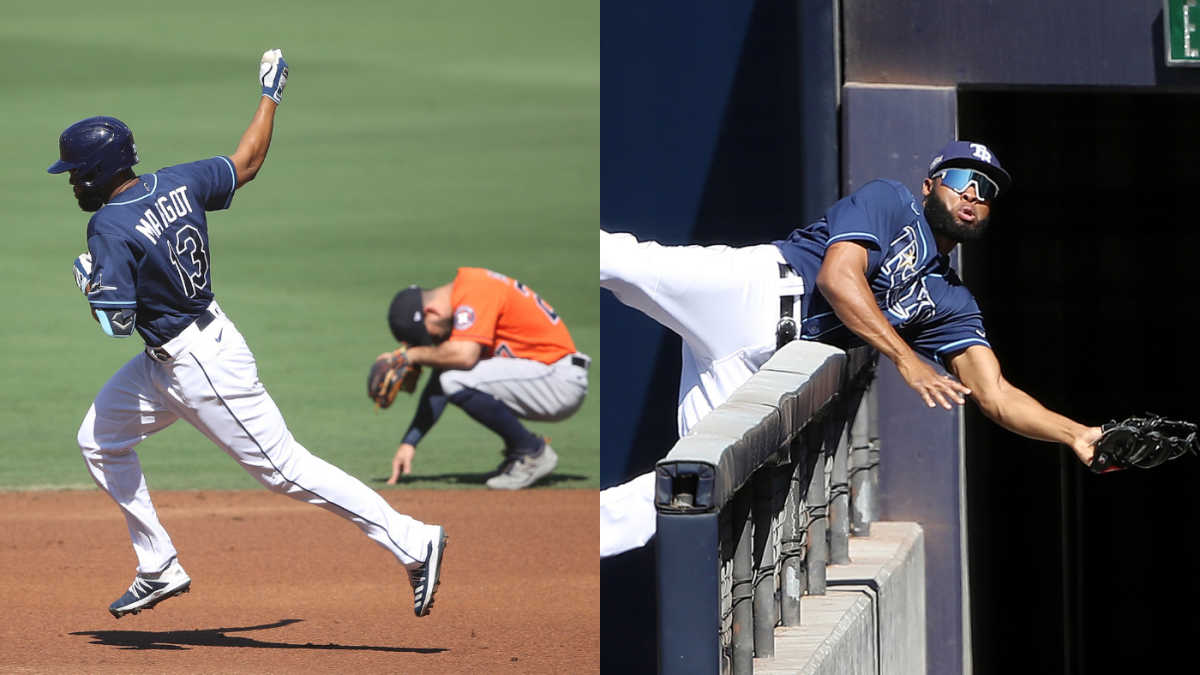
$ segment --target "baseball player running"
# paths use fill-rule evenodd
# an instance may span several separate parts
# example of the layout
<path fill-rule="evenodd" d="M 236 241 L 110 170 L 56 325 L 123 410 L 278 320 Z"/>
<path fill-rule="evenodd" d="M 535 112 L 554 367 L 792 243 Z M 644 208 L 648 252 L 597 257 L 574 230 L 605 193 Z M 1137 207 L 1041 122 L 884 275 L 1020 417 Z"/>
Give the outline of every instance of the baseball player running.
<path fill-rule="evenodd" d="M 757 371 L 779 346 L 796 337 L 847 348 L 868 343 L 894 362 L 903 378 L 929 406 L 950 409 L 970 395 L 987 416 L 1009 430 L 1031 438 L 1065 444 L 1087 465 L 1102 429 L 1083 425 L 1050 411 L 1004 378 L 987 338 L 977 303 L 950 266 L 949 254 L 958 243 L 977 240 L 986 230 L 993 201 L 1012 181 L 992 151 L 982 144 L 958 141 L 949 144 L 932 160 L 919 202 L 903 184 L 888 180 L 873 181 L 829 208 L 821 221 L 793 232 L 787 239 L 752 247 L 696 246 L 670 247 L 601 231 L 600 281 L 622 302 L 647 314 L 683 337 L 683 363 L 677 425 L 682 436 Z M 644 545 L 655 532 L 654 475 L 648 474 L 601 492 L 601 555 L 610 556 Z M 943 363 L 954 377 L 942 376 L 917 354 Z"/>
<path fill-rule="evenodd" d="M 562 319 L 546 301 L 521 282 L 483 268 L 460 268 L 453 282 L 430 290 L 412 286 L 396 294 L 389 310 L 389 324 L 395 338 L 409 346 L 406 353 L 413 366 L 430 366 L 434 372 L 424 388 L 413 420 L 394 457 L 390 484 L 395 484 L 401 475 L 410 473 L 417 443 L 430 429 L 450 402 L 504 439 L 504 458 L 496 475 L 487 480 L 488 488 L 513 490 L 526 488 L 553 471 L 559 459 L 546 440 L 525 428 L 518 419 L 553 422 L 567 419 L 581 407 L 587 392 L 590 357 L 578 352 Z"/>
<path fill-rule="evenodd" d="M 380 495 L 346 473 L 311 454 L 293 438 L 277 406 L 258 380 L 255 360 L 240 332 L 216 303 L 211 286 L 207 212 L 229 208 L 235 192 L 256 177 L 270 145 L 276 111 L 287 81 L 289 67 L 278 49 L 265 52 L 260 67 L 261 98 L 256 113 L 233 154 L 174 166 L 139 176 L 130 168 L 139 161 L 131 129 L 112 117 L 92 117 L 70 125 L 59 138 L 60 159 L 47 169 L 50 174 L 69 173 L 75 196 L 84 211 L 93 213 L 87 228 L 88 251 L 75 262 L 76 279 L 106 335 L 121 339 L 137 333 L 146 346 L 107 381 L 96 397 L 79 430 L 78 443 L 93 479 L 122 509 L 138 560 L 137 576 L 127 592 L 108 608 L 115 618 L 133 614 L 188 591 L 192 581 L 181 566 L 171 539 L 156 514 L 134 446 L 181 418 L 197 428 L 271 491 L 318 506 L 351 521 L 404 565 L 414 592 L 416 616 L 425 616 L 432 607 L 447 537 L 442 527 L 424 524 L 394 511 Z"/>

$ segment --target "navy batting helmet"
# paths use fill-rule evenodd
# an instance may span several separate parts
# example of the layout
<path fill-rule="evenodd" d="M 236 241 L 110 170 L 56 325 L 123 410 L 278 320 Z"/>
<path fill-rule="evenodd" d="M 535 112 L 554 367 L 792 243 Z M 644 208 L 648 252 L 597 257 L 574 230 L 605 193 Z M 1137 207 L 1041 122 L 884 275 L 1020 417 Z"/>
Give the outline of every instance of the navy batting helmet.
<path fill-rule="evenodd" d="M 59 141 L 60 159 L 48 168 L 47 172 L 54 175 L 76 169 L 75 184 L 87 190 L 93 190 L 103 186 L 116 175 L 139 162 L 132 132 L 125 124 L 112 117 L 99 116 L 85 119 L 69 126 L 62 134 Z"/>

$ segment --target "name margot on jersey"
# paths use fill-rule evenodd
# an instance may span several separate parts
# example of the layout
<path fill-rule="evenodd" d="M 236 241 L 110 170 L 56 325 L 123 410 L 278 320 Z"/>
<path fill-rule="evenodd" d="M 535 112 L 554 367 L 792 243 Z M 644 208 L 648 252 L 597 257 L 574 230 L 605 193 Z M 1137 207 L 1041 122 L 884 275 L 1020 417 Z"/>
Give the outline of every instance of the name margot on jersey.
<path fill-rule="evenodd" d="M 163 232 L 182 216 L 193 212 L 193 208 L 186 193 L 188 187 L 184 185 L 159 198 L 152 203 L 162 220 L 155 216 L 154 210 L 147 208 L 135 228 L 147 238 L 152 244 L 156 244 Z"/>

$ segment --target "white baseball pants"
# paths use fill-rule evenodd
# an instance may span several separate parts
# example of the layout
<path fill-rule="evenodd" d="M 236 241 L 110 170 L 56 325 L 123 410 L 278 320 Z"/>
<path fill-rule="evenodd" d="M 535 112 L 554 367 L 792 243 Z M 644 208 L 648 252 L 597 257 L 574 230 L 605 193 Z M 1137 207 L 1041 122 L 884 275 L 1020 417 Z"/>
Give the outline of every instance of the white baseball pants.
<path fill-rule="evenodd" d="M 756 372 L 776 350 L 781 296 L 793 296 L 797 322 L 804 281 L 797 276 L 781 277 L 780 264 L 786 264 L 778 248 L 771 244 L 737 248 L 725 246 L 665 246 L 652 241 L 641 242 L 629 234 L 600 231 L 600 285 L 612 291 L 622 303 L 639 310 L 679 335 L 683 341 L 682 367 L 677 422 L 680 437 L 684 437 L 697 422 L 726 400 Z M 624 485 L 610 488 L 601 493 L 601 551 L 611 556 L 644 545 L 655 531 L 654 480 L 646 474 Z"/>
<path fill-rule="evenodd" d="M 528 359 L 502 357 L 482 359 L 471 370 L 445 370 L 440 375 L 440 383 L 443 391 L 448 397 L 465 388 L 474 389 L 494 396 L 503 402 L 519 418 L 536 421 L 554 422 L 566 419 L 575 413 L 582 406 L 588 390 L 587 370 L 591 359 L 582 353 L 562 358 L 551 365 Z"/>
<path fill-rule="evenodd" d="M 171 356 L 162 363 L 142 351 L 114 374 L 99 392 L 78 433 L 78 444 L 95 483 L 115 501 L 123 513 L 138 558 L 138 573 L 154 573 L 165 569 L 177 551 L 157 516 L 134 447 L 143 440 L 182 418 L 205 435 L 270 491 L 321 507 L 350 521 L 407 567 L 423 561 L 435 528 L 395 512 L 378 493 L 350 475 L 310 453 L 292 437 L 282 415 L 258 379 L 256 363 L 241 334 L 214 302 L 209 309 L 218 317 L 201 332 L 194 323 L 162 348 Z"/>

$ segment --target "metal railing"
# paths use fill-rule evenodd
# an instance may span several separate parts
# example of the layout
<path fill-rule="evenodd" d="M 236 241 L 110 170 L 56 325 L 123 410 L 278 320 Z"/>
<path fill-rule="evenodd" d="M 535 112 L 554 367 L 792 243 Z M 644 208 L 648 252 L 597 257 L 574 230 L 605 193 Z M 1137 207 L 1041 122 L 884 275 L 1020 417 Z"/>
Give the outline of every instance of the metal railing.
<path fill-rule="evenodd" d="M 848 563 L 849 536 L 866 534 L 879 509 L 875 504 L 879 449 L 872 390 L 876 352 L 863 348 L 847 352 L 818 343 L 792 342 L 781 349 L 724 404 L 708 415 L 657 464 L 659 655 L 659 672 L 665 675 L 750 675 L 754 659 L 774 656 L 774 627 L 801 625 L 800 596 L 825 594 L 825 565 Z"/>

